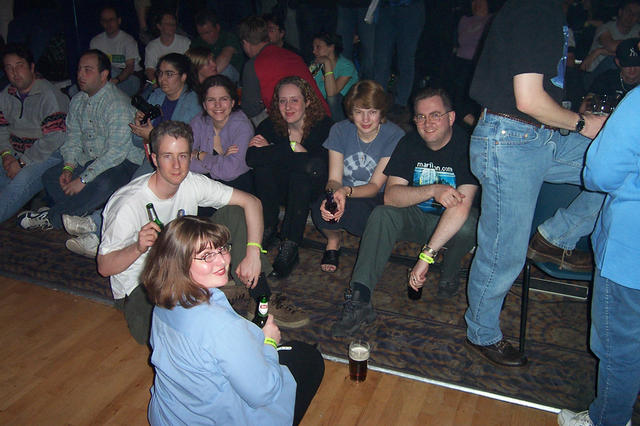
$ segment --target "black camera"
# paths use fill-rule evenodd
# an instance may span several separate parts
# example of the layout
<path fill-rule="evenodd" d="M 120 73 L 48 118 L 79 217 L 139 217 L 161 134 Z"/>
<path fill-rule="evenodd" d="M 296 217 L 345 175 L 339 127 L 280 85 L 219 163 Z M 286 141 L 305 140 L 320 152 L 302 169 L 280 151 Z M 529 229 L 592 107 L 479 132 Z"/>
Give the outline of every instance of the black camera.
<path fill-rule="evenodd" d="M 152 120 L 162 115 L 162 112 L 159 106 L 149 104 L 143 97 L 139 95 L 134 95 L 131 100 L 131 105 L 133 106 L 144 114 L 141 124 L 146 124 L 148 120 Z"/>

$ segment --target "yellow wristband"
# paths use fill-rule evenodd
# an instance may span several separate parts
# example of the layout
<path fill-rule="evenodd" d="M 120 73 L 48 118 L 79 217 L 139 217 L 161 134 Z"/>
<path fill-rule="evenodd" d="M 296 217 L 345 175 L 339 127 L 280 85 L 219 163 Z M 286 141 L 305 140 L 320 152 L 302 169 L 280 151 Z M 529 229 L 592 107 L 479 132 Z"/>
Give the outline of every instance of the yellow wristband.
<path fill-rule="evenodd" d="M 267 337 L 267 338 L 264 339 L 264 344 L 267 344 L 272 345 L 277 351 L 277 344 L 275 340 Z"/>
<path fill-rule="evenodd" d="M 295 148 L 297 143 L 296 141 L 290 141 L 290 144 L 291 150 L 295 152 Z"/>
<path fill-rule="evenodd" d="M 329 71 L 329 72 L 324 73 L 324 77 L 326 77 L 326 76 L 334 74 L 334 73 L 333 71 Z"/>
<path fill-rule="evenodd" d="M 434 262 L 434 258 L 430 256 L 423 252 L 422 251 L 419 255 L 419 259 L 429 264 L 433 264 Z"/>
<path fill-rule="evenodd" d="M 267 252 L 267 251 L 263 249 L 260 243 L 250 242 L 249 243 L 248 241 L 247 246 L 253 246 L 258 247 L 261 253 L 266 254 Z"/>
<path fill-rule="evenodd" d="M 0 154 L 0 158 L 4 158 L 6 155 L 10 155 L 11 153 L 11 151 L 9 150 L 7 150 L 5 151 Z"/>

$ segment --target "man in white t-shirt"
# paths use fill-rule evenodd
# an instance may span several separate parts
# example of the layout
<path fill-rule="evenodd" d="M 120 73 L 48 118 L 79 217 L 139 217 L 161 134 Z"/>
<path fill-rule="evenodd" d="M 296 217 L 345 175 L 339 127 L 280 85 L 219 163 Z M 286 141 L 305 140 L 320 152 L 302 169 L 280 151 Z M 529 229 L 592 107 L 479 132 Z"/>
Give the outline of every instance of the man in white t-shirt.
<path fill-rule="evenodd" d="M 145 75 L 150 82 L 156 82 L 155 73 L 158 60 L 163 56 L 169 53 L 177 53 L 184 54 L 189 47 L 191 42 L 188 37 L 176 34 L 177 22 L 176 17 L 170 13 L 163 13 L 160 17 L 157 27 L 160 32 L 160 36 L 152 41 L 146 46 L 145 53 Z"/>
<path fill-rule="evenodd" d="M 607 70 L 617 68 L 613 61 L 618 44 L 623 40 L 640 36 L 640 26 L 638 23 L 640 20 L 640 0 L 625 0 L 619 9 L 617 19 L 608 22 L 600 26 L 597 30 L 588 56 L 584 59 L 583 67 L 586 71 L 599 73 Z M 607 58 L 607 62 L 599 68 L 597 67 Z"/>
<path fill-rule="evenodd" d="M 260 201 L 254 196 L 203 176 L 189 171 L 193 141 L 193 134 L 190 125 L 175 121 L 164 121 L 151 132 L 150 139 L 153 148 L 152 161 L 157 169 L 154 173 L 141 176 L 120 189 L 110 198 L 103 212 L 102 238 L 97 257 L 98 270 L 101 275 L 110 277 L 111 286 L 117 307 L 122 308 L 131 334 L 140 344 L 147 344 L 149 335 L 152 307 L 139 280 L 148 249 L 154 244 L 162 227 L 148 219 L 147 204 L 151 202 L 162 224 L 167 224 L 179 214 L 196 215 L 198 206 L 218 208 L 211 220 L 229 227 L 233 246 L 231 262 L 233 279 L 247 286 L 250 296 L 255 300 L 263 295 L 270 296 L 270 291 L 265 276 L 271 269 L 267 258 L 261 254 L 260 243 L 263 231 L 262 208 Z M 270 311 L 281 326 L 299 327 L 309 322 L 308 318 L 299 310 L 281 303 L 283 297 L 273 295 Z"/>
<path fill-rule="evenodd" d="M 106 54 L 111 61 L 111 82 L 128 95 L 133 96 L 140 89 L 140 78 L 133 73 L 141 70 L 140 61 L 140 57 L 137 43 L 133 37 L 120 29 L 121 22 L 121 18 L 115 8 L 107 6 L 102 9 L 100 13 L 100 23 L 105 31 L 94 37 L 90 42 L 90 48 L 100 50 Z"/>

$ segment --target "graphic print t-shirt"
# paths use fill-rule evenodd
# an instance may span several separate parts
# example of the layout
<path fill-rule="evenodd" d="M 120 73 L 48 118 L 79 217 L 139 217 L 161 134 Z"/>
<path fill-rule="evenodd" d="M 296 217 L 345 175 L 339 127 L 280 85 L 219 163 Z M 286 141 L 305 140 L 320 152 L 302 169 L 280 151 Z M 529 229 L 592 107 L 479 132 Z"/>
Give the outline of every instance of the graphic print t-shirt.
<path fill-rule="evenodd" d="M 405 136 L 397 145 L 384 172 L 388 176 L 398 176 L 408 181 L 410 186 L 421 186 L 433 184 L 447 184 L 455 188 L 467 184 L 480 185 L 471 173 L 469 163 L 469 136 L 461 129 L 454 125 L 452 137 L 448 144 L 439 150 L 435 151 L 431 150 L 417 132 L 413 131 Z M 422 211 L 441 214 L 445 209 L 433 199 L 429 199 L 417 204 Z"/>

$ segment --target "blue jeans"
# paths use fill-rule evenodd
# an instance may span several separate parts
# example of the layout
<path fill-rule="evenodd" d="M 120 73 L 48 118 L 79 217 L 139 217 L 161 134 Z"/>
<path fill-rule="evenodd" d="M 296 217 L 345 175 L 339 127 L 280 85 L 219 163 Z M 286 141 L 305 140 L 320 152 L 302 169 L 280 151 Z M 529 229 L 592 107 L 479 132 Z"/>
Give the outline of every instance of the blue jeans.
<path fill-rule="evenodd" d="M 380 7 L 378 20 L 375 27 L 374 79 L 386 89 L 390 78 L 394 46 L 397 52 L 397 65 L 398 75 L 396 81 L 396 91 L 395 104 L 403 106 L 407 105 L 413 87 L 415 70 L 415 54 L 425 22 L 425 7 L 423 0 L 414 0 L 409 6 Z"/>
<path fill-rule="evenodd" d="M 7 176 L 4 168 L 0 167 L 0 224 L 14 215 L 32 198 L 43 189 L 42 180 L 42 176 L 45 171 L 62 161 L 58 155 L 53 154 L 42 162 L 30 164 L 26 166 L 12 179 Z"/>
<path fill-rule="evenodd" d="M 469 306 L 465 314 L 468 339 L 477 345 L 490 345 L 502 340 L 499 317 L 504 298 L 524 265 L 533 216 L 542 181 L 580 185 L 584 156 L 590 140 L 576 133 L 561 137 L 560 132 L 534 126 L 491 114 L 485 114 L 480 120 L 473 133 L 470 147 L 471 169 L 482 185 L 481 214 L 478 224 L 478 246 L 470 271 L 468 290 Z M 604 198 L 602 193 L 582 191 L 566 209 L 559 210 L 556 215 L 537 228 L 548 241 L 565 249 L 573 249 L 581 236 L 591 233 Z"/>
<path fill-rule="evenodd" d="M 343 45 L 342 55 L 349 60 L 353 60 L 353 38 L 356 33 L 360 40 L 358 55 L 360 66 L 360 76 L 363 80 L 373 78 L 374 60 L 375 24 L 366 24 L 364 20 L 368 7 L 348 7 L 338 6 L 337 29 L 337 34 L 342 37 Z"/>
<path fill-rule="evenodd" d="M 594 278 L 594 290 L 591 311 L 591 332 L 590 347 L 599 359 L 596 399 L 589 406 L 589 415 L 595 425 L 624 425 L 631 417 L 635 401 L 640 390 L 640 290 L 622 286 L 600 275 L 601 271 L 597 268 Z"/>
<path fill-rule="evenodd" d="M 65 194 L 60 185 L 59 178 L 62 172 L 63 163 L 52 167 L 43 174 L 42 182 L 47 193 L 52 200 L 52 206 L 48 213 L 48 218 L 54 228 L 59 229 L 63 227 L 61 214 L 82 215 L 92 212 L 98 207 L 106 202 L 111 195 L 119 188 L 129 182 L 132 175 L 139 166 L 126 160 L 118 165 L 103 172 L 85 186 L 83 190 L 76 194 L 71 196 Z M 77 166 L 73 173 L 73 179 L 77 178 L 92 162 L 90 162 L 82 166 Z"/>

